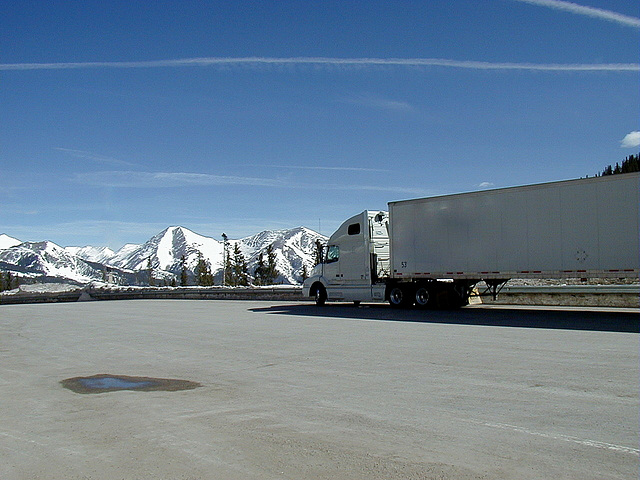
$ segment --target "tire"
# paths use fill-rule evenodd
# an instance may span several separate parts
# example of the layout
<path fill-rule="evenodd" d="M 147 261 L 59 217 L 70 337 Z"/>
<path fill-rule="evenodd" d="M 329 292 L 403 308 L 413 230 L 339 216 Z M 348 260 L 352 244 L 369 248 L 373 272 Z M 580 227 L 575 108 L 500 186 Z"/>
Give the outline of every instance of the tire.
<path fill-rule="evenodd" d="M 314 292 L 315 304 L 318 306 L 324 306 L 326 302 L 327 298 L 327 293 L 325 287 L 321 285 L 317 285 Z"/>
<path fill-rule="evenodd" d="M 433 304 L 433 298 L 432 291 L 425 285 L 419 285 L 415 292 L 414 297 L 415 301 L 415 305 L 420 308 L 430 308 Z"/>
<path fill-rule="evenodd" d="M 396 285 L 390 288 L 389 295 L 389 302 L 392 308 L 405 308 L 411 306 L 412 302 L 411 296 L 408 287 L 404 286 Z"/>

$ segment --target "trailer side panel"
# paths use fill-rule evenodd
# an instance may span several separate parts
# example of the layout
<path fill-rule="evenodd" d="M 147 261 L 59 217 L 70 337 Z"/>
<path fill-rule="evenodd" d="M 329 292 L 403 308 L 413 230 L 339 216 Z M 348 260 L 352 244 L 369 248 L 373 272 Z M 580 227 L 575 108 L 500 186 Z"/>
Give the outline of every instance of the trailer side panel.
<path fill-rule="evenodd" d="M 639 173 L 601 177 L 395 202 L 389 204 L 390 218 L 392 278 L 547 278 L 605 276 L 620 277 L 638 276 L 639 267 Z"/>

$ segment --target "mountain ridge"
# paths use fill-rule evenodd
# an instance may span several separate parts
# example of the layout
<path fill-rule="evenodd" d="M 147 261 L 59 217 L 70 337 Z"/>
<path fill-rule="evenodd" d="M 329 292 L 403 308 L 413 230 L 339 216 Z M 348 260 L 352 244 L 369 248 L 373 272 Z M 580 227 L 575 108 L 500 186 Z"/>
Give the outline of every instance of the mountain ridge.
<path fill-rule="evenodd" d="M 95 280 L 128 285 L 148 284 L 150 272 L 156 282 L 172 283 L 179 282 L 183 257 L 188 276 L 192 278 L 199 259 L 203 258 L 210 266 L 216 284 L 222 284 L 224 242 L 199 234 L 181 226 L 169 226 L 142 244 L 126 244 L 115 252 L 111 248 L 87 245 L 82 247 L 62 247 L 50 241 L 36 242 L 23 242 L 3 234 L 7 239 L 8 248 L 0 248 L 0 269 L 33 280 L 52 282 L 57 280 L 85 284 Z M 250 274 L 254 272 L 261 252 L 266 257 L 267 245 L 273 245 L 279 275 L 275 283 L 300 284 L 303 267 L 312 271 L 316 239 L 326 243 L 327 237 L 305 227 L 296 227 L 291 229 L 265 230 L 254 235 L 235 240 L 228 240 L 228 253 L 233 253 L 236 244 L 246 259 Z"/>

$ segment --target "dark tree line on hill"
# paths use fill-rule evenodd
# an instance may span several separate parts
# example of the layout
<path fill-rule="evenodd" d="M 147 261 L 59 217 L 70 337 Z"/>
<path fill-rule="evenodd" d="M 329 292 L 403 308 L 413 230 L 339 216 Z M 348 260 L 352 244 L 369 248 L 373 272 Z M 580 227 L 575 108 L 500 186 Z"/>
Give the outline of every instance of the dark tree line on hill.
<path fill-rule="evenodd" d="M 636 172 L 640 171 L 639 157 L 638 153 L 634 155 L 630 155 L 622 161 L 622 164 L 616 163 L 615 166 L 609 165 L 600 173 L 595 176 L 603 176 Z"/>

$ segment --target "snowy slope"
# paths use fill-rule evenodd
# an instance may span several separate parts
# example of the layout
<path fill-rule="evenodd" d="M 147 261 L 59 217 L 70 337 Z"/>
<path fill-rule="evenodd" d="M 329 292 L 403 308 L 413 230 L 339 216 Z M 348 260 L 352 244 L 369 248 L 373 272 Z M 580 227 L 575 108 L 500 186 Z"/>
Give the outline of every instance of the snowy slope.
<path fill-rule="evenodd" d="M 109 259 L 115 255 L 114 251 L 107 247 L 101 247 L 86 246 L 82 247 L 65 247 L 65 251 L 82 259 L 93 262 L 102 263 L 107 263 Z"/>
<path fill-rule="evenodd" d="M 108 259 L 107 258 L 107 262 L 114 265 L 117 265 L 123 262 L 125 258 L 126 258 L 134 251 L 140 248 L 142 245 L 134 244 L 126 244 L 115 252 L 113 256 Z"/>
<path fill-rule="evenodd" d="M 307 268 L 307 272 L 310 272 L 314 264 L 314 257 L 315 241 L 318 239 L 325 244 L 327 238 L 305 227 L 299 227 L 292 229 L 263 231 L 258 234 L 238 240 L 239 246 L 249 265 L 249 271 L 253 273 L 259 256 L 262 251 L 266 262 L 266 248 L 272 244 L 276 255 L 276 263 L 280 276 L 277 280 L 285 283 L 296 284 L 301 282 L 302 269 L 303 263 Z"/>
<path fill-rule="evenodd" d="M 209 262 L 213 271 L 222 267 L 222 244 L 213 238 L 202 236 L 183 227 L 173 225 L 156 235 L 142 245 L 126 245 L 107 261 L 113 266 L 134 270 L 143 270 L 148 268 L 149 259 L 154 270 L 162 270 L 178 274 L 181 269 L 181 258 L 184 254 L 188 270 L 193 270 L 198 262 L 198 252 Z"/>
<path fill-rule="evenodd" d="M 5 249 L 7 249 L 20 244 L 22 243 L 22 241 L 4 234 L 0 234 L 0 250 Z"/>
<path fill-rule="evenodd" d="M 63 248 L 48 240 L 41 242 L 25 242 L 11 248 L 0 251 L 0 265 L 7 269 L 34 277 L 46 277 L 66 279 L 81 283 L 85 283 L 102 278 L 102 272 L 100 268 L 90 264 L 78 257 L 69 253 Z"/>

